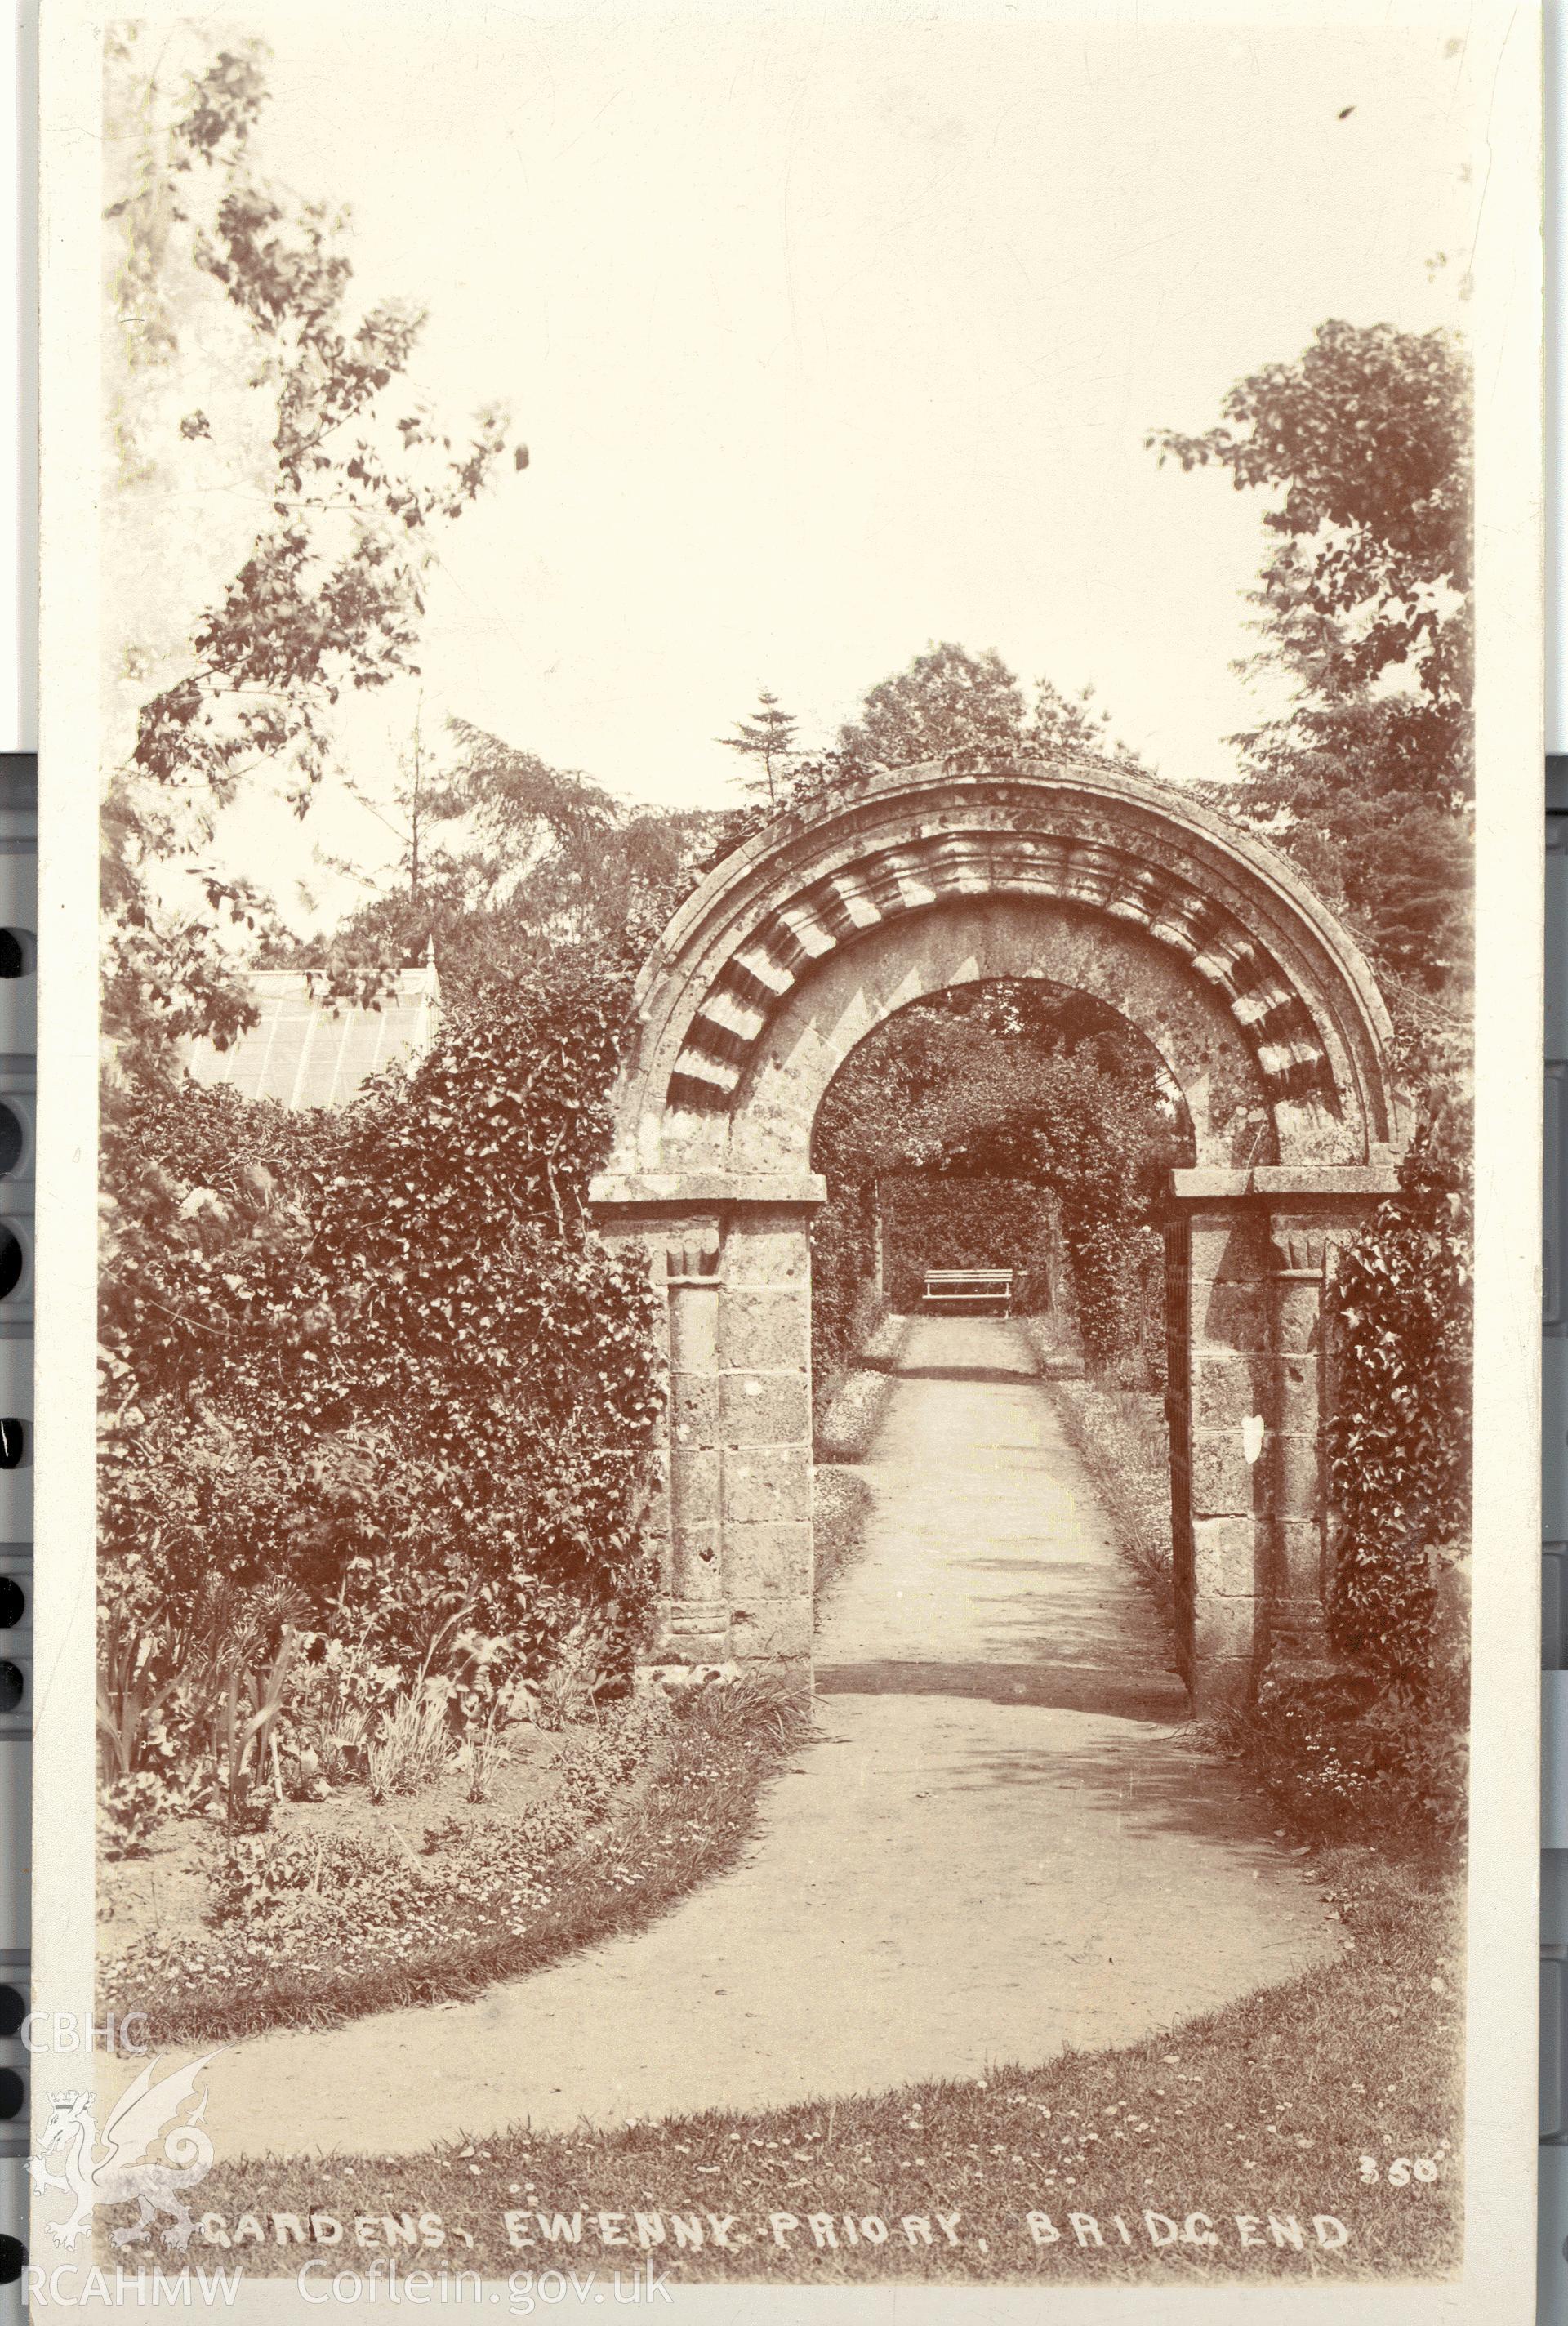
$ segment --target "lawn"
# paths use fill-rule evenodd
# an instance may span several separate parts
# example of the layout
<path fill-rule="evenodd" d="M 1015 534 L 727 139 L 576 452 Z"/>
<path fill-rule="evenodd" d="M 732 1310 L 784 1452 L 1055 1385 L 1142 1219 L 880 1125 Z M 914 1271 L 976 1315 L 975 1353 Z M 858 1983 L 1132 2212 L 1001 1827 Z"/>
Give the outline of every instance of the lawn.
<path fill-rule="evenodd" d="M 852 1466 L 820 1467 L 815 1475 L 813 1489 L 814 1592 L 819 1605 L 841 1572 L 852 1562 L 861 1548 L 872 1498 L 869 1486 Z"/>
<path fill-rule="evenodd" d="M 817 1465 L 855 1464 L 867 1459 L 893 1389 L 893 1376 L 911 1330 L 911 1318 L 892 1311 L 879 1317 L 858 1350 L 821 1389 L 814 1432 L 814 1450 Z"/>
<path fill-rule="evenodd" d="M 217 2249 L 255 2275 L 289 2275 L 317 2252 L 362 2270 L 400 2250 L 404 2264 L 486 2272 L 627 2266 L 648 2256 L 674 2279 L 836 2283 L 894 2278 L 920 2282 L 1432 2278 L 1454 2273 L 1460 2256 L 1460 2099 L 1445 2069 L 1459 2054 L 1457 1926 L 1452 1887 L 1435 1873 L 1349 1849 L 1320 1858 L 1321 1887 L 1344 1921 L 1338 1962 L 1124 2050 L 1067 2054 L 1042 2067 L 999 2069 L 982 2081 L 929 2085 L 753 2116 L 718 2115 L 571 2135 L 505 2134 L 404 2158 L 232 2163 L 207 2178 L 199 2259 Z"/>

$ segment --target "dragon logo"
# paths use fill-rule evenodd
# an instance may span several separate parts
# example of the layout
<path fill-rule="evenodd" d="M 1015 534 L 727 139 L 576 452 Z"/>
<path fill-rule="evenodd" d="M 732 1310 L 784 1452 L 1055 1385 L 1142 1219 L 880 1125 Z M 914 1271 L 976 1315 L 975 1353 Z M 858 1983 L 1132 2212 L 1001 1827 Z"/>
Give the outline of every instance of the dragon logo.
<path fill-rule="evenodd" d="M 197 2227 L 183 2194 L 203 2180 L 213 2163 L 213 2145 L 202 2124 L 207 2100 L 205 2087 L 196 2098 L 197 2082 L 217 2052 L 209 2052 L 153 2082 L 150 2061 L 115 2105 L 99 2138 L 90 2092 L 52 2092 L 39 2155 L 28 2160 L 34 2190 L 59 2191 L 74 2201 L 67 2219 L 50 2225 L 55 2242 L 70 2249 L 91 2226 L 95 2207 L 136 2202 L 138 2219 L 111 2232 L 116 2247 L 144 2242 L 161 2213 L 171 2217 L 162 2241 L 183 2254 Z M 197 2101 L 186 2122 L 174 2121 L 194 2098 Z M 146 2154 L 162 2138 L 162 2156 Z M 59 2156 L 61 2169 L 51 2170 L 50 2158 Z"/>

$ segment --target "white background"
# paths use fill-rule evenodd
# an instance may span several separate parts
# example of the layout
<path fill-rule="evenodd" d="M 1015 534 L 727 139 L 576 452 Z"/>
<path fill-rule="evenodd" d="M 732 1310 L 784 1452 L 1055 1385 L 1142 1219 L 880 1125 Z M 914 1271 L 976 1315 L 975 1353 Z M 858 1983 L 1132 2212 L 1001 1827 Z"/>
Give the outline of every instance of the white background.
<path fill-rule="evenodd" d="M 12 40 L 0 57 L 0 271 L 14 287 L 0 303 L 0 749 L 34 750 L 37 747 L 36 623 L 33 603 L 36 532 L 36 471 L 32 446 L 36 413 L 33 366 L 36 271 L 32 251 L 35 223 L 32 48 L 37 11 L 31 7 L 12 11 Z M 1559 383 L 1563 374 L 1563 310 L 1557 293 L 1563 265 L 1562 254 L 1548 252 L 1549 281 L 1552 289 L 1547 404 L 1552 523 L 1548 563 L 1549 627 L 1547 745 L 1552 751 L 1568 751 L 1568 661 L 1561 650 L 1564 616 L 1562 525 L 1556 480 L 1562 471 L 1565 428 Z M 1563 0 L 1548 0 L 1548 181 L 1552 215 L 1562 216 L 1562 157 L 1556 128 L 1562 107 Z M 1207 425 L 1211 415 L 1193 413 L 1191 425 Z"/>
<path fill-rule="evenodd" d="M 1229 735 L 1266 710 L 1231 668 L 1254 645 L 1244 599 L 1266 549 L 1259 498 L 1157 467 L 1141 440 L 1151 424 L 1210 427 L 1229 382 L 1265 359 L 1290 360 L 1324 312 L 1420 329 L 1466 321 L 1453 300 L 1468 233 L 1439 123 L 1457 67 L 1384 44 L 1371 7 L 1365 39 L 1258 42 L 1213 31 L 1201 72 L 1118 83 L 1115 60 L 1061 54 L 987 149 L 970 151 L 935 99 L 890 136 L 859 88 L 852 43 L 835 64 L 803 28 L 769 47 L 761 100 L 747 108 L 757 62 L 744 9 L 717 71 L 729 91 L 709 173 L 664 171 L 663 202 L 645 219 L 616 205 L 627 170 L 653 176 L 686 95 L 646 70 L 634 22 L 617 23 L 616 71 L 541 40 L 527 86 L 497 112 L 438 13 L 413 86 L 351 70 L 329 8 L 277 56 L 262 162 L 293 184 L 352 202 L 356 265 L 367 285 L 431 303 L 418 381 L 455 414 L 499 382 L 536 457 L 526 479 L 507 477 L 444 545 L 422 650 L 436 716 L 455 711 L 627 796 L 720 804 L 737 770 L 714 737 L 770 684 L 803 718 L 803 743 L 827 742 L 863 691 L 937 636 L 999 649 L 1023 677 L 1095 686 L 1118 731 L 1175 783 L 1230 771 Z M 34 749 L 30 358 L 32 79 L 22 28 L 5 118 L 19 169 L 0 186 L 0 245 L 22 261 L 0 357 L 0 500 L 15 497 L 20 547 L 0 574 L 0 747 Z M 396 687 L 350 712 L 345 748 L 372 783 L 389 769 L 412 712 Z M 577 268 L 600 285 L 580 346 L 561 327 Z M 256 803 L 246 861 L 281 847 L 287 825 Z M 462 138 L 480 113 L 490 141 L 484 172 L 464 169 Z M 329 842 L 368 863 L 377 835 L 343 826 Z M 784 169 L 780 250 L 759 209 Z M 994 201 L 1017 210 L 1017 235 L 988 230 Z M 1439 241 L 1456 263 L 1429 280 L 1422 265 Z M 408 135 L 425 137 L 428 169 L 407 171 Z M 956 35 L 948 61 L 959 76 L 974 62 Z M 321 92 L 336 88 L 346 117 L 329 125 Z"/>
<path fill-rule="evenodd" d="M 32 117 L 34 9 L 28 8 L 14 15 L 14 38 L 0 62 L 0 269 L 12 285 L 0 307 L 0 749 L 34 751 L 37 747 L 35 574 L 36 497 L 34 353 L 35 266 L 32 255 L 36 143 Z"/>

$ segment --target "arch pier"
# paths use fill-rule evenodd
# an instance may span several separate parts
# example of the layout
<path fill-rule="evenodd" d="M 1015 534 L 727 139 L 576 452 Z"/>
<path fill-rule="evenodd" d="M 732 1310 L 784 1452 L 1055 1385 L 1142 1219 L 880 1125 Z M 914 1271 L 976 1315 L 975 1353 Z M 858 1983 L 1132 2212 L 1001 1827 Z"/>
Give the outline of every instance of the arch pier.
<path fill-rule="evenodd" d="M 810 1223 L 827 1191 L 811 1168 L 812 1132 L 822 1093 L 858 1042 L 911 1000 L 980 979 L 1040 977 L 1109 1001 L 1154 1044 L 1183 1092 L 1193 1129 L 1194 1163 L 1170 1175 L 1164 1224 L 1174 1545 L 1179 1652 L 1196 1710 L 1248 1696 L 1270 1655 L 1319 1651 L 1333 1540 L 1324 1487 L 1323 1426 L 1334 1392 L 1322 1317 L 1337 1251 L 1395 1186 L 1404 1129 L 1387 1071 L 1388 1021 L 1368 968 L 1344 931 L 1283 860 L 1165 786 L 1097 768 L 1021 763 L 970 774 L 933 767 L 895 771 L 771 824 L 728 856 L 686 902 L 645 966 L 636 991 L 636 1035 L 615 1096 L 613 1148 L 589 1194 L 599 1236 L 635 1251 L 662 1292 L 671 1378 L 666 1437 L 655 1457 L 651 1523 L 662 1565 L 659 1656 L 669 1661 L 810 1664 L 812 1626 Z"/>

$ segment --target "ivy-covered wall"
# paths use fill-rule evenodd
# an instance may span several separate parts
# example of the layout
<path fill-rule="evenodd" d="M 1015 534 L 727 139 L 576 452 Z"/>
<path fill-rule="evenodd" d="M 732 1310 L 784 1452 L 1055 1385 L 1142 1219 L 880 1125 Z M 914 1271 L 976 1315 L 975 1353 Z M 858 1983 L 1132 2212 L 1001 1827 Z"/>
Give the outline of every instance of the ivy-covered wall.
<path fill-rule="evenodd" d="M 468 1000 L 411 1080 L 393 1074 L 347 1112 L 296 1115 L 184 1082 L 143 1079 L 115 1092 L 106 1129 L 100 1571 L 105 1619 L 145 1665 L 158 1640 L 185 1666 L 261 1596 L 296 1626 L 351 1636 L 414 1676 L 443 1640 L 522 1670 L 585 1611 L 604 1615 L 628 1653 L 650 1589 L 641 1549 L 642 1460 L 663 1407 L 650 1286 L 589 1233 L 584 1189 L 605 1136 L 607 1097 L 625 1017 L 624 981 L 590 965 L 562 963 L 526 986 L 498 984 Z"/>

